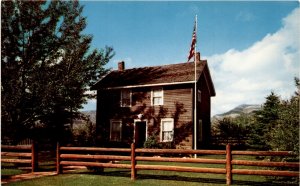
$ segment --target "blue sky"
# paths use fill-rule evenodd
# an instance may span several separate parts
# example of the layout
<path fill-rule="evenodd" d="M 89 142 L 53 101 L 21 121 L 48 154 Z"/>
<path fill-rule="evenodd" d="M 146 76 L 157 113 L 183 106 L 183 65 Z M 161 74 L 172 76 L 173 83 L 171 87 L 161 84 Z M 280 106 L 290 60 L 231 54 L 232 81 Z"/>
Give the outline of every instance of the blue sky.
<path fill-rule="evenodd" d="M 300 43 L 299 6 L 298 1 L 282 2 L 201 2 L 167 2 L 153 1 L 149 2 L 91 1 L 80 1 L 84 8 L 83 15 L 87 17 L 87 26 L 85 33 L 93 35 L 92 47 L 101 49 L 105 46 L 112 46 L 116 53 L 115 57 L 108 63 L 107 68 L 116 68 L 118 61 L 124 60 L 127 68 L 158 65 L 185 62 L 189 51 L 195 15 L 198 15 L 197 50 L 201 52 L 202 59 L 207 59 L 215 85 L 217 96 L 212 99 L 212 114 L 222 113 L 242 103 L 255 104 L 262 104 L 266 96 L 272 91 L 283 96 L 283 98 L 287 98 L 294 92 L 293 77 L 299 75 L 299 47 Z M 95 110 L 95 100 L 90 100 L 83 110 Z"/>

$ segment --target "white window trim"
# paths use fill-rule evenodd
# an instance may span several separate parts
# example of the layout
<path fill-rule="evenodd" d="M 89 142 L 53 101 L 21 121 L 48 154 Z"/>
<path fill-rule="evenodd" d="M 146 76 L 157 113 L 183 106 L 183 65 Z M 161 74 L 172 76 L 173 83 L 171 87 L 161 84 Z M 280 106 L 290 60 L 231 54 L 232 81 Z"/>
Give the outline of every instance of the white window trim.
<path fill-rule="evenodd" d="M 121 90 L 120 97 L 120 106 L 123 107 L 131 107 L 132 105 L 132 90 L 129 90 L 130 94 L 129 97 L 130 95 L 130 105 L 128 106 L 124 106 L 123 103 L 123 95 L 122 97 L 123 91 L 126 89 L 122 89 L 124 90 Z"/>
<path fill-rule="evenodd" d="M 174 141 L 174 127 L 175 129 L 174 119 L 172 118 L 163 118 L 161 119 L 160 128 L 160 142 L 170 142 Z M 162 133 L 163 135 L 162 126 L 163 122 L 172 122 L 173 124 L 173 128 L 172 133 L 173 135 L 172 140 L 162 140 L 163 138 Z"/>
<path fill-rule="evenodd" d="M 151 91 L 151 106 L 157 106 L 164 105 L 164 89 L 162 88 L 153 88 Z M 156 90 L 161 90 L 162 92 L 162 97 L 161 95 L 162 100 L 162 104 L 154 104 L 154 100 L 153 102 L 154 96 L 154 91 Z"/>
<path fill-rule="evenodd" d="M 120 124 L 120 140 L 116 140 L 118 141 L 122 141 L 122 126 L 123 128 L 122 124 L 123 126 L 122 120 L 111 119 L 110 122 L 110 133 L 109 131 L 110 135 L 110 141 L 116 141 L 111 139 L 112 137 L 112 133 L 111 135 L 112 129 L 112 123 L 115 122 L 119 122 Z"/>

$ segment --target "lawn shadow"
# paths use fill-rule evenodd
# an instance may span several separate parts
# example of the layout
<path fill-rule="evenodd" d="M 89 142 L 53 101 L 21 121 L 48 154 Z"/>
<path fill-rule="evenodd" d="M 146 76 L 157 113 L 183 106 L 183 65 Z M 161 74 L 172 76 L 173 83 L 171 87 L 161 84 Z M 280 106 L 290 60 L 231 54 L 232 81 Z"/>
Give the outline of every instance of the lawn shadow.
<path fill-rule="evenodd" d="M 298 184 L 294 183 L 296 184 L 290 183 L 282 183 L 284 182 L 279 183 L 271 182 L 272 181 L 268 182 L 264 182 L 250 181 L 234 180 L 233 179 L 232 185 L 242 185 L 257 186 L 283 186 L 281 185 L 288 186 L 298 186 Z"/>
<path fill-rule="evenodd" d="M 149 179 L 160 180 L 167 180 L 174 181 L 174 180 L 178 181 L 187 182 L 216 184 L 225 185 L 226 183 L 226 179 L 214 178 L 210 178 L 190 177 L 178 175 L 157 175 L 141 173 L 138 173 L 136 179 L 139 180 L 145 180 Z M 234 180 L 233 179 L 232 185 L 239 185 L 260 186 L 283 186 L 281 185 L 290 186 L 298 186 L 298 184 L 288 183 L 279 183 L 269 182 L 265 181 L 265 182 L 254 181 Z M 88 171 L 84 172 L 78 172 L 78 174 L 85 174 L 100 175 L 104 176 L 121 177 L 125 177 L 130 178 L 131 176 L 131 171 L 129 170 L 108 170 L 110 171 L 105 171 L 101 173 L 92 172 Z"/>
<path fill-rule="evenodd" d="M 171 175 L 173 176 L 167 175 L 158 175 L 142 174 L 138 174 L 137 179 L 149 179 L 164 180 L 177 181 L 190 182 L 205 183 L 218 184 L 222 184 L 222 185 L 226 184 L 226 180 L 222 179 L 214 178 L 205 178 L 193 177 L 189 177 L 177 175 Z"/>

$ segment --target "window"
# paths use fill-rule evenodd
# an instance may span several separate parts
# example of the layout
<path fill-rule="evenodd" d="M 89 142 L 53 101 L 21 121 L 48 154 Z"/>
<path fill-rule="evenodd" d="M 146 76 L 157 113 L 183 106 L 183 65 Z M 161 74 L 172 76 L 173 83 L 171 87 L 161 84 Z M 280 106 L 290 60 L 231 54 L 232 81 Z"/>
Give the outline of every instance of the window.
<path fill-rule="evenodd" d="M 110 125 L 110 140 L 113 141 L 121 141 L 122 135 L 122 121 L 120 120 L 111 120 Z"/>
<path fill-rule="evenodd" d="M 125 89 L 121 91 L 121 107 L 130 107 L 131 105 L 131 90 Z"/>
<path fill-rule="evenodd" d="M 202 142 L 203 140 L 203 125 L 202 120 L 199 120 L 198 131 L 198 141 Z"/>
<path fill-rule="evenodd" d="M 201 102 L 201 92 L 202 91 L 198 90 L 198 96 L 197 94 L 198 98 L 198 102 Z"/>
<path fill-rule="evenodd" d="M 163 105 L 163 89 L 161 88 L 157 89 L 153 89 L 152 91 L 152 95 L 151 93 L 152 96 L 152 100 L 151 98 L 152 105 Z"/>
<path fill-rule="evenodd" d="M 160 136 L 161 142 L 169 142 L 173 141 L 174 131 L 174 119 L 172 118 L 166 118 L 161 120 L 161 125 Z"/>

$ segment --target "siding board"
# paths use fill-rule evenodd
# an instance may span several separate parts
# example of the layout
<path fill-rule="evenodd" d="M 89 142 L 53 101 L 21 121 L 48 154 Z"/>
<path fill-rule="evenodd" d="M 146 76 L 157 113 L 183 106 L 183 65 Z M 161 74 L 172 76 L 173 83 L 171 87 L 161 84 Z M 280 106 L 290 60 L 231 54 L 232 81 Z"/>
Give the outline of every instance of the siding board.
<path fill-rule="evenodd" d="M 122 140 L 124 144 L 122 145 L 129 145 L 133 140 L 133 131 L 128 131 L 134 129 L 133 125 L 135 119 L 138 119 L 137 115 L 142 113 L 144 115 L 143 119 L 147 121 L 147 136 L 156 135 L 159 142 L 160 140 L 160 120 L 163 118 L 174 118 L 174 147 L 189 149 L 193 148 L 193 113 L 194 97 L 193 84 L 187 84 L 183 85 L 163 86 L 164 100 L 164 105 L 160 106 L 151 106 L 151 88 L 148 87 L 132 89 L 132 107 L 120 107 L 120 90 L 98 90 L 97 99 L 97 134 L 101 134 L 101 138 L 104 142 L 104 145 L 113 145 L 109 143 L 110 125 L 110 119 L 121 119 L 123 122 Z M 201 93 L 201 103 L 198 103 L 198 119 L 202 119 L 203 126 L 203 137 L 208 139 L 209 135 L 204 135 L 205 134 L 210 132 L 210 96 L 206 86 L 204 76 L 202 76 L 199 80 Z M 201 145 L 210 142 L 207 140 L 203 140 Z"/>

